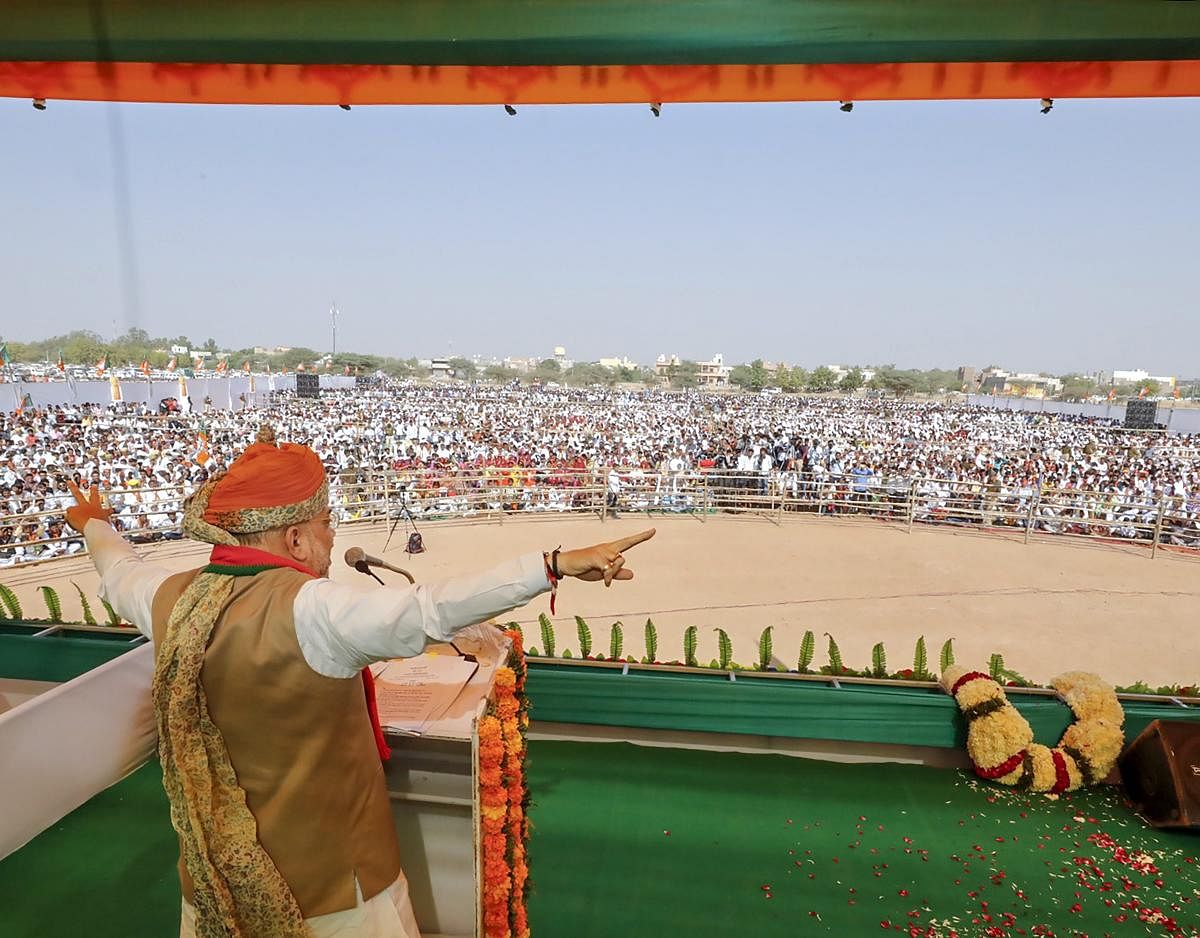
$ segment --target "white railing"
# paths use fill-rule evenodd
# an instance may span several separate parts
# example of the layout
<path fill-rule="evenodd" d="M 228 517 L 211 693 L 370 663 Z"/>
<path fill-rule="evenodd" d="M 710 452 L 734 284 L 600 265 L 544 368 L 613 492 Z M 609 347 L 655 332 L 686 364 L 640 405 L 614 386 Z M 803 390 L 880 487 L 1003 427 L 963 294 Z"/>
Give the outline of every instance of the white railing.
<path fill-rule="evenodd" d="M 602 519 L 623 513 L 690 514 L 701 520 L 714 514 L 753 515 L 777 521 L 788 515 L 809 514 L 824 518 L 868 518 L 906 526 L 950 526 L 1021 535 L 1022 540 L 1045 536 L 1113 541 L 1146 547 L 1153 558 L 1163 548 L 1200 554 L 1200 513 L 1175 495 L 1157 498 L 1108 492 L 1004 487 L 979 482 L 897 476 L 820 479 L 801 472 L 777 471 L 766 474 L 718 470 L 664 473 L 617 469 L 618 482 L 610 487 L 610 469 L 568 470 L 496 468 L 483 470 L 389 470 L 331 473 L 331 508 L 338 523 L 395 524 L 402 520 L 464 522 L 502 520 L 507 516 L 539 517 L 590 514 Z M 44 560 L 84 550 L 82 539 L 62 524 L 63 508 L 37 508 L 31 502 L 27 511 L 0 516 L 0 565 Z M 169 487 L 118 490 L 106 493 L 109 503 L 120 508 L 114 519 L 124 535 L 136 543 L 179 538 L 183 502 L 191 489 Z"/>

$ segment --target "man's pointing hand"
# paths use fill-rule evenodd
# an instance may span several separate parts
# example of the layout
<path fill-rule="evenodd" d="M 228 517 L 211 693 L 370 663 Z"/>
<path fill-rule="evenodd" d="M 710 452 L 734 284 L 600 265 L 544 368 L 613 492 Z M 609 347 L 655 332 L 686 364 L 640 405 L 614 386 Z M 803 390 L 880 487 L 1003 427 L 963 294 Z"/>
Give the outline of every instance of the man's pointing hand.
<path fill-rule="evenodd" d="M 624 552 L 652 538 L 656 534 L 653 528 L 622 538 L 581 549 L 559 552 L 557 564 L 559 574 L 564 577 L 574 577 L 587 581 L 603 580 L 606 586 L 610 586 L 613 580 L 629 580 L 633 578 L 633 571 L 625 566 Z"/>

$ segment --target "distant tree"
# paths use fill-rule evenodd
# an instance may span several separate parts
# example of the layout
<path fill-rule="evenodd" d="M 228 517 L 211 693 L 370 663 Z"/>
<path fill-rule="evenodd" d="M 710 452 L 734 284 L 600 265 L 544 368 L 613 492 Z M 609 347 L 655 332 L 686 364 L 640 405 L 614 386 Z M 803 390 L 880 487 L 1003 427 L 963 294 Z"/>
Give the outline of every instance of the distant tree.
<path fill-rule="evenodd" d="M 1087 398 L 1097 393 L 1098 385 L 1092 378 L 1075 374 L 1061 376 L 1063 386 L 1060 395 L 1063 399 L 1076 400 Z"/>
<path fill-rule="evenodd" d="M 677 389 L 695 388 L 698 384 L 700 367 L 696 361 L 684 360 L 678 363 L 670 365 L 668 369 L 668 375 L 670 386 Z"/>
<path fill-rule="evenodd" d="M 960 386 L 956 370 L 936 369 L 931 369 L 927 371 L 914 373 L 919 376 L 917 384 L 924 386 L 917 389 L 932 393 L 936 393 L 946 390 L 958 390 Z"/>
<path fill-rule="evenodd" d="M 615 372 L 597 363 L 580 362 L 575 364 L 564 372 L 563 379 L 569 384 L 576 386 L 608 385 L 610 386 L 616 382 L 616 376 Z"/>
<path fill-rule="evenodd" d="M 899 371 L 889 367 L 880 367 L 869 384 L 873 387 L 900 397 L 906 396 L 915 392 L 919 387 L 918 380 L 913 373 L 905 371 Z"/>
<path fill-rule="evenodd" d="M 217 344 L 214 339 L 210 337 L 204 342 L 203 349 L 211 354 L 216 352 L 218 348 Z"/>
<path fill-rule="evenodd" d="M 381 361 L 380 369 L 389 376 L 397 378 L 407 378 L 415 376 L 422 371 L 416 358 L 403 359 L 387 357 Z"/>
<path fill-rule="evenodd" d="M 462 357 L 454 357 L 449 360 L 449 364 L 456 378 L 467 380 L 471 380 L 475 378 L 478 370 L 474 362 Z"/>
<path fill-rule="evenodd" d="M 732 368 L 731 372 L 728 379 L 730 384 L 742 388 L 749 388 L 751 377 L 751 369 L 749 364 L 738 364 Z"/>
<path fill-rule="evenodd" d="M 1159 382 L 1152 379 L 1144 379 L 1135 386 L 1139 394 L 1144 390 L 1146 396 L 1152 397 L 1160 394 L 1161 390 L 1161 386 Z"/>
<path fill-rule="evenodd" d="M 69 334 L 63 344 L 63 352 L 67 361 L 76 364 L 93 365 L 108 349 L 97 334 L 87 331 L 77 331 Z"/>
<path fill-rule="evenodd" d="M 781 365 L 776 371 L 775 382 L 782 391 L 792 393 L 803 389 L 804 381 L 807 376 L 803 369 L 798 367 L 788 368 Z"/>
<path fill-rule="evenodd" d="M 818 366 L 811 374 L 807 383 L 807 388 L 812 391 L 821 392 L 830 391 L 834 389 L 836 382 L 836 378 L 834 372 L 829 368 L 825 366 Z"/>
<path fill-rule="evenodd" d="M 502 383 L 507 383 L 519 377 L 519 373 L 514 369 L 508 367 L 502 364 L 488 365 L 484 370 L 484 376 L 488 379 Z"/>
<path fill-rule="evenodd" d="M 856 367 L 847 372 L 838 383 L 838 389 L 848 393 L 853 393 L 863 386 L 864 382 L 863 374 L 861 370 Z"/>
<path fill-rule="evenodd" d="M 621 366 L 617 368 L 615 373 L 616 381 L 622 383 L 628 383 L 645 382 L 647 378 L 645 370 L 637 367 L 631 367 Z"/>

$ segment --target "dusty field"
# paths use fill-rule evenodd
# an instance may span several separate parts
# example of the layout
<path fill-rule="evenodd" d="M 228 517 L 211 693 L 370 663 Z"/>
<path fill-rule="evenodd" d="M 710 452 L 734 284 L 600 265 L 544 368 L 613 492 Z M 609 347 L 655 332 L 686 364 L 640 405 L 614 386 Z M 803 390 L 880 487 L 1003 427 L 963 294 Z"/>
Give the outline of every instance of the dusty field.
<path fill-rule="evenodd" d="M 596 649 L 607 651 L 610 624 L 619 618 L 625 625 L 625 654 L 643 654 L 643 625 L 648 615 L 658 625 L 660 660 L 682 657 L 682 632 L 687 625 L 700 626 L 700 659 L 716 657 L 715 626 L 725 628 L 732 636 L 735 661 L 753 662 L 763 627 L 773 625 L 775 655 L 794 668 L 803 631 L 810 628 L 819 636 L 817 663 L 825 663 L 824 631 L 835 635 L 848 665 L 865 667 L 874 642 L 884 641 L 892 670 L 910 665 L 915 638 L 925 635 L 933 667 L 943 639 L 953 636 L 959 662 L 984 667 L 991 652 L 1003 653 L 1009 666 L 1038 681 L 1067 669 L 1093 670 L 1118 684 L 1200 682 L 1200 561 L 1170 554 L 1151 561 L 1146 550 L 1052 541 L 1030 543 L 948 529 L 906 531 L 869 522 L 785 518 L 779 526 L 761 518 L 654 518 L 659 535 L 628 555 L 636 579 L 610 588 L 570 580 L 559 589 L 557 647 L 577 652 L 574 615 L 588 619 Z M 621 519 L 507 520 L 503 523 L 431 524 L 422 527 L 428 552 L 409 559 L 398 531 L 385 558 L 412 570 L 420 583 L 478 569 L 516 552 L 586 545 L 642 529 L 646 520 L 627 516 Z M 86 560 L 71 559 L 44 566 L 2 571 L 0 581 L 16 587 L 28 611 L 44 609 L 35 587 L 44 583 L 58 584 L 69 618 L 79 613 L 69 578 L 94 593 L 97 579 Z M 199 565 L 207 548 L 184 541 L 144 548 L 144 554 L 177 570 Z M 336 557 L 353 543 L 381 554 L 385 532 L 346 526 L 339 532 Z M 538 645 L 536 615 L 549 609 L 545 597 L 507 616 L 524 624 L 530 644 Z M 333 575 L 339 579 L 359 576 L 337 562 Z"/>

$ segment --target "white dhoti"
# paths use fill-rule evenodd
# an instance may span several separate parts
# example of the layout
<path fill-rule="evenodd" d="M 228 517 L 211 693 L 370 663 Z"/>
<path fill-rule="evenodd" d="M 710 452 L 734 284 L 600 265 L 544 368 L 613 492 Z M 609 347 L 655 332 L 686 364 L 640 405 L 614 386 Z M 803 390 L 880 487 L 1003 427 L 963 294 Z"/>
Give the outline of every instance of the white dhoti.
<path fill-rule="evenodd" d="M 369 900 L 364 900 L 356 881 L 357 904 L 354 908 L 304 919 L 312 938 L 421 938 L 412 908 L 405 876 L 401 873 L 400 877 L 389 887 Z M 183 899 L 181 917 L 180 938 L 195 938 L 195 909 Z"/>

